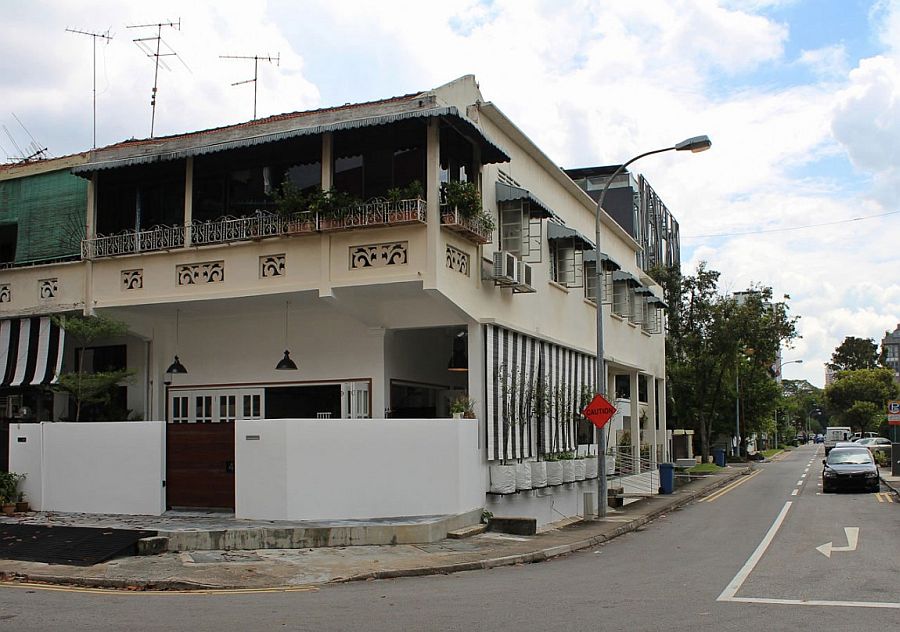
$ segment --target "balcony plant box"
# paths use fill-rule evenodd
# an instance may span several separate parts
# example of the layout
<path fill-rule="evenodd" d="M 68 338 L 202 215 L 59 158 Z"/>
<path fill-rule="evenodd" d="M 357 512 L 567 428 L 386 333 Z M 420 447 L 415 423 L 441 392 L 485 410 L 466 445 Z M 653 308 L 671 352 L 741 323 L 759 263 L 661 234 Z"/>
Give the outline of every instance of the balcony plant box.
<path fill-rule="evenodd" d="M 551 460 L 553 461 L 546 461 L 547 483 L 548 486 L 559 485 L 563 483 L 563 466 L 561 461 Z"/>
<path fill-rule="evenodd" d="M 490 483 L 489 492 L 497 494 L 507 494 L 516 492 L 516 465 L 490 465 Z"/>
<path fill-rule="evenodd" d="M 597 455 L 588 455 L 584 457 L 585 465 L 585 479 L 592 479 L 597 478 L 598 474 L 598 466 Z"/>
<path fill-rule="evenodd" d="M 570 483 L 575 481 L 575 468 L 573 459 L 566 459 L 559 462 L 562 464 L 563 472 L 563 483 Z"/>
<path fill-rule="evenodd" d="M 531 467 L 530 463 L 525 462 L 516 464 L 516 490 L 527 490 L 532 489 L 532 480 Z"/>
<path fill-rule="evenodd" d="M 586 476 L 586 463 L 584 458 L 576 458 L 572 460 L 574 471 L 574 479 L 577 481 L 581 481 L 585 480 Z"/>
<path fill-rule="evenodd" d="M 543 461 L 534 461 L 529 463 L 531 470 L 532 488 L 541 488 L 547 486 L 548 482 L 547 467 L 547 462 Z"/>

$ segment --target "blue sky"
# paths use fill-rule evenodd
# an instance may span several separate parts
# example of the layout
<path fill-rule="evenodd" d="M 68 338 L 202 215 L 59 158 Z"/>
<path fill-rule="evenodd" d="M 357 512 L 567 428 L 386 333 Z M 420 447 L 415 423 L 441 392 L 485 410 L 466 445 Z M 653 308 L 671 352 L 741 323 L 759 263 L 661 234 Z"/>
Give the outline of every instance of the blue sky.
<path fill-rule="evenodd" d="M 490 2 L 275 0 L 268 2 L 158 0 L 152 4 L 106 0 L 33 0 L 27 3 L 2 0 L 4 21 L 0 22 L 0 122 L 23 147 L 30 140 L 12 116 L 14 112 L 52 156 L 91 148 L 91 39 L 65 32 L 66 27 L 113 34 L 113 41 L 98 47 L 98 144 L 149 135 L 152 65 L 130 40 L 151 33 L 124 27 L 181 18 L 182 30 L 164 29 L 164 38 L 186 63 L 160 73 L 156 134 L 176 133 L 243 121 L 252 116 L 252 85 L 230 86 L 251 76 L 253 64 L 219 59 L 219 55 L 280 55 L 280 65 L 259 64 L 259 116 L 388 97 L 433 88 L 465 74 L 475 74 L 485 98 L 495 103 L 561 167 L 619 163 L 644 151 L 704 133 L 713 139 L 713 149 L 697 156 L 662 154 L 636 164 L 681 223 L 684 271 L 691 272 L 702 259 L 722 273 L 722 291 L 738 291 L 756 283 L 772 286 L 776 296 L 788 294 L 802 337 L 784 356 L 805 361 L 786 367 L 786 376 L 824 383 L 823 364 L 846 335 L 879 339 L 900 322 L 900 283 L 894 237 L 900 230 L 900 41 L 900 0 L 494 0 Z M 18 153 L 0 127 L 0 161 Z M 695 236 L 778 230 L 709 239 Z"/>

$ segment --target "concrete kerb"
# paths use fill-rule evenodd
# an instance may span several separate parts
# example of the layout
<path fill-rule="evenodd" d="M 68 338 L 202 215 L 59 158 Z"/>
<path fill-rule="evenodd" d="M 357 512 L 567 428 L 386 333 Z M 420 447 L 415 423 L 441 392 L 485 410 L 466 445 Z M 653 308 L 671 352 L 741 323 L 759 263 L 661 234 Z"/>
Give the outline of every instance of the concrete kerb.
<path fill-rule="evenodd" d="M 691 490 L 678 497 L 675 501 L 619 526 L 609 532 L 593 536 L 564 545 L 559 545 L 526 553 L 457 564 L 443 565 L 410 569 L 386 569 L 359 574 L 334 580 L 329 583 L 339 583 L 375 579 L 388 579 L 451 573 L 465 571 L 482 570 L 506 566 L 544 561 L 590 547 L 598 546 L 647 524 L 664 514 L 692 502 L 698 498 L 723 487 L 738 478 L 752 471 L 752 467 L 747 467 L 730 474 L 715 483 L 698 490 Z"/>

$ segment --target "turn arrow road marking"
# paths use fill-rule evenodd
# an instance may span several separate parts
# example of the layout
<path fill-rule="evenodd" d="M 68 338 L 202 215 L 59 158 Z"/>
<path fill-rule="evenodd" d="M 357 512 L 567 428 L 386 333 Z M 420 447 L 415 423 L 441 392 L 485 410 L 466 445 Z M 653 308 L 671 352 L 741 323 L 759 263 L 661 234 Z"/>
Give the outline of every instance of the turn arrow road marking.
<path fill-rule="evenodd" d="M 847 538 L 848 544 L 847 546 L 835 547 L 832 542 L 829 542 L 815 548 L 828 558 L 831 558 L 831 553 L 835 551 L 855 551 L 857 548 L 859 531 L 859 527 L 843 527 Z"/>

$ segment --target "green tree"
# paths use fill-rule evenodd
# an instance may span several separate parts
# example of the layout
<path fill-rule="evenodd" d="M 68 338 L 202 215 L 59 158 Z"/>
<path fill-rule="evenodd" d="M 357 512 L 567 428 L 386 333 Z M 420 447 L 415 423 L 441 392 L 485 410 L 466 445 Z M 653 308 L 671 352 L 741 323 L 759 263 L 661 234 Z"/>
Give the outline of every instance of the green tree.
<path fill-rule="evenodd" d="M 127 333 L 127 324 L 101 315 L 83 316 L 78 315 L 68 316 L 53 316 L 55 322 L 66 332 L 66 336 L 73 341 L 76 349 L 77 366 L 76 371 L 60 374 L 55 388 L 68 393 L 75 402 L 75 421 L 80 421 L 81 409 L 83 404 L 97 404 L 108 405 L 112 400 L 114 389 L 133 375 L 133 371 L 128 369 L 87 373 L 84 369 L 85 350 L 96 342 L 105 339 L 120 337 Z"/>
<path fill-rule="evenodd" d="M 879 364 L 878 347 L 872 338 L 867 339 L 847 336 L 832 354 L 831 361 L 828 365 L 835 372 L 842 371 L 877 368 Z"/>
<path fill-rule="evenodd" d="M 720 293 L 718 287 L 719 273 L 701 263 L 693 276 L 683 276 L 676 268 L 656 269 L 651 273 L 664 289 L 669 307 L 669 335 L 666 342 L 669 407 L 673 421 L 696 430 L 700 438 L 702 455 L 707 459 L 712 438 L 718 432 L 731 434 L 735 426 L 735 406 L 738 384 L 743 381 L 741 398 L 745 400 L 741 435 L 764 429 L 777 401 L 777 390 L 768 370 L 775 361 L 781 344 L 796 337 L 796 318 L 788 317 L 786 305 L 772 302 L 771 288 L 756 286 L 739 298 Z"/>
<path fill-rule="evenodd" d="M 825 388 L 825 399 L 830 412 L 843 424 L 861 432 L 865 432 L 873 427 L 877 428 L 885 414 L 887 401 L 897 398 L 899 389 L 893 378 L 893 372 L 885 367 L 875 369 L 864 369 L 840 372 L 834 382 Z"/>

